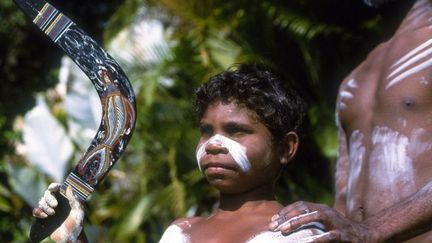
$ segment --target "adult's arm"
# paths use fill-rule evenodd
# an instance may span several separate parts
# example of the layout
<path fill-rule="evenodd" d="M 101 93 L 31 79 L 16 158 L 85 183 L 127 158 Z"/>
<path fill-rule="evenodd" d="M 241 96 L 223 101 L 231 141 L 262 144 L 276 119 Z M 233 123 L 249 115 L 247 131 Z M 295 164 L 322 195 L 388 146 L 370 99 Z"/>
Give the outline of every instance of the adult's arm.
<path fill-rule="evenodd" d="M 428 183 L 415 193 L 401 201 L 369 218 L 361 222 L 356 222 L 345 217 L 346 207 L 347 181 L 347 174 L 349 168 L 346 138 L 342 129 L 340 129 L 340 146 L 336 172 L 336 195 L 334 209 L 326 205 L 300 201 L 287 206 L 271 219 L 274 221 L 270 224 L 270 230 L 278 230 L 285 234 L 290 233 L 302 225 L 313 222 L 319 222 L 325 226 L 327 233 L 314 237 L 313 242 L 325 242 L 336 241 L 355 242 L 399 242 L 410 239 L 431 229 L 432 217 L 432 181 Z"/>
<path fill-rule="evenodd" d="M 339 142 L 338 157 L 336 165 L 335 184 L 335 197 L 334 208 L 336 210 L 344 215 L 346 214 L 346 209 L 347 187 L 347 181 L 349 165 L 349 160 L 347 140 L 345 132 L 342 128 L 340 123 L 338 120 L 338 140 Z"/>

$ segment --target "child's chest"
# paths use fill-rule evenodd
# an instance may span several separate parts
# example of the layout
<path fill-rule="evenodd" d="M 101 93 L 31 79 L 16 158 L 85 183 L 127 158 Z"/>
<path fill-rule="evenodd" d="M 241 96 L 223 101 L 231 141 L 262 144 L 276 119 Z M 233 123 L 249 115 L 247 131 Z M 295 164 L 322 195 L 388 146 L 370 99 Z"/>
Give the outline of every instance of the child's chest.
<path fill-rule="evenodd" d="M 191 240 L 190 243 L 233 243 L 248 242 L 257 235 L 268 230 L 268 225 L 270 217 L 263 218 L 259 217 L 254 217 L 251 215 L 247 221 L 245 218 L 234 217 L 224 218 L 212 218 L 204 219 L 194 224 L 189 228 L 184 230 L 184 233 L 188 235 Z"/>
<path fill-rule="evenodd" d="M 184 230 L 183 232 L 190 241 L 186 243 L 267 243 L 277 243 L 298 242 L 307 238 L 317 233 L 315 229 L 315 231 L 307 229 L 288 235 L 282 235 L 281 232 L 273 232 L 268 230 L 268 225 L 270 222 L 270 215 L 264 215 L 260 216 L 256 215 L 249 215 L 249 217 L 236 217 L 224 219 L 211 218 L 203 220 L 194 224 L 189 228 Z"/>
<path fill-rule="evenodd" d="M 209 231 L 196 233 L 199 228 L 191 227 L 192 230 L 182 229 L 176 225 L 172 225 L 167 230 L 159 243 L 192 243 L 196 242 L 205 243 L 239 243 L 243 242 L 248 243 L 292 243 L 306 240 L 310 240 L 319 232 L 308 229 L 306 229 L 287 235 L 282 235 L 281 232 L 273 232 L 265 230 L 246 234 L 243 230 L 238 228 L 236 232 L 229 228 L 221 229 L 217 232 L 213 232 L 209 235 Z"/>

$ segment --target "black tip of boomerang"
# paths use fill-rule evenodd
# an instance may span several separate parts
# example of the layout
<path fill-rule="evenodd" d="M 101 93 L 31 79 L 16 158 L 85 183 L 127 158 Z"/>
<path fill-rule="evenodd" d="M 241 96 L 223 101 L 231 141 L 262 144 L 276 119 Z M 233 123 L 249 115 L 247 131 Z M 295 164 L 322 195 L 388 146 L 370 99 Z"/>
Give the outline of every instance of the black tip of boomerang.
<path fill-rule="evenodd" d="M 40 0 L 13 0 L 18 7 L 20 7 L 23 12 L 32 19 L 34 19 L 39 13 L 42 8 L 46 3 L 46 1 Z"/>

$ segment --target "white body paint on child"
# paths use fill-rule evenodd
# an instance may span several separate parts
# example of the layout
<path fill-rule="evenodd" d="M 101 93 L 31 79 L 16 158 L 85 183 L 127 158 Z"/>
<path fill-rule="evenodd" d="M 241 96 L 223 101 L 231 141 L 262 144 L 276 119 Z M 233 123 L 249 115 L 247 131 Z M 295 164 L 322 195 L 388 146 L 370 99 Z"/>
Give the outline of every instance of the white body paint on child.
<path fill-rule="evenodd" d="M 246 242 L 247 243 L 303 243 L 310 242 L 314 239 L 313 237 L 323 236 L 321 235 L 325 234 L 324 232 L 317 229 L 301 229 L 303 230 L 295 231 L 288 235 L 282 235 L 282 233 L 281 232 L 277 232 L 265 231 L 255 236 L 251 239 Z M 320 231 L 320 233 L 319 234 L 316 232 Z"/>
<path fill-rule="evenodd" d="M 317 229 L 303 229 L 288 235 L 283 235 L 279 232 L 264 231 L 252 237 L 244 243 L 279 243 L 308 242 L 314 237 L 321 236 L 325 233 Z M 190 243 L 190 236 L 183 232 L 182 228 L 177 225 L 170 225 L 166 230 L 158 243 Z"/>
<path fill-rule="evenodd" d="M 189 243 L 190 241 L 189 237 L 188 235 L 183 233 L 183 231 L 179 226 L 175 225 L 171 225 L 166 229 L 159 242 L 160 243 Z"/>
<path fill-rule="evenodd" d="M 206 152 L 205 149 L 208 144 L 216 144 L 226 148 L 229 152 L 242 171 L 247 172 L 251 170 L 251 165 L 247 157 L 246 152 L 246 148 L 239 143 L 222 135 L 216 134 L 209 139 L 205 142 L 201 144 L 196 153 L 196 157 L 199 169 L 202 171 L 201 168 L 200 161 Z"/>

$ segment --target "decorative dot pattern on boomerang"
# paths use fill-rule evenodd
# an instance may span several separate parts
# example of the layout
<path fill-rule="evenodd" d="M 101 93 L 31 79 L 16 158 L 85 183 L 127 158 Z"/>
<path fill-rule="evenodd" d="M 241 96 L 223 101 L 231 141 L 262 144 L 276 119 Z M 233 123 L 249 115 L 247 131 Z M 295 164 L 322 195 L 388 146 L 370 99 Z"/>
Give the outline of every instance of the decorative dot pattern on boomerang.
<path fill-rule="evenodd" d="M 105 129 L 100 129 L 95 139 L 101 140 L 98 145 L 87 151 L 83 158 L 79 162 L 75 169 L 64 183 L 63 191 L 69 184 L 79 193 L 77 194 L 82 200 L 86 200 L 93 191 L 93 189 L 106 174 L 113 165 L 113 153 L 118 154 L 117 158 L 123 150 L 125 146 L 124 143 L 123 136 L 128 136 L 131 132 L 127 123 L 127 117 L 133 107 L 130 107 L 125 98 L 116 91 L 114 93 L 104 97 L 103 103 L 105 103 L 103 113 L 103 121 L 101 126 Z"/>
<path fill-rule="evenodd" d="M 60 192 L 64 195 L 67 186 L 72 186 L 74 193 L 82 200 L 86 200 L 100 181 L 104 178 L 123 152 L 132 134 L 135 125 L 136 113 L 135 97 L 130 83 L 127 77 L 115 60 L 104 51 L 96 42 L 74 23 L 50 4 L 42 0 L 15 0 L 22 9 L 47 36 L 63 49 L 66 54 L 70 57 L 91 80 L 99 96 L 102 104 L 102 121 L 96 134 L 89 147 L 75 167 L 63 183 Z"/>
<path fill-rule="evenodd" d="M 65 190 L 67 185 L 72 185 L 80 199 L 86 200 L 93 191 L 89 188 L 94 188 L 103 178 L 108 172 L 125 148 L 125 138 L 129 137 L 132 131 L 131 128 L 135 119 L 135 109 L 131 102 L 128 102 L 128 98 L 122 94 L 121 87 L 118 87 L 118 81 L 112 78 L 111 74 L 104 66 L 99 66 L 100 70 L 97 71 L 98 75 L 98 83 L 102 88 L 101 96 L 102 108 L 102 121 L 98 132 L 95 137 L 91 147 L 87 151 L 76 167 L 71 173 L 75 175 L 70 178 L 74 178 L 73 184 L 69 183 L 65 183 L 61 190 Z"/>

